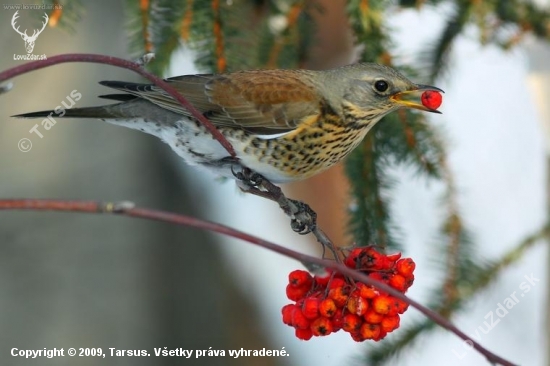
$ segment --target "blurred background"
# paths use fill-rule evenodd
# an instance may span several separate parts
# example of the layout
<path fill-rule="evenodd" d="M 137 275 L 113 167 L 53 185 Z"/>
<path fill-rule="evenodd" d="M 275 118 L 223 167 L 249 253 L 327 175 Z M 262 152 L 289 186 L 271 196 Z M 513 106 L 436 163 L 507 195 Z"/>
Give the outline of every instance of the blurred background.
<path fill-rule="evenodd" d="M 148 42 L 139 43 L 139 7 L 150 6 L 150 41 L 159 56 L 151 68 L 165 76 L 253 67 L 302 67 L 324 69 L 363 60 L 399 65 L 417 83 L 433 83 L 445 91 L 441 116 L 406 115 L 419 142 L 427 129 L 437 131 L 443 148 L 433 148 L 426 139 L 423 159 L 412 162 L 396 153 L 372 169 L 382 170 L 392 185 L 378 193 L 390 218 L 380 226 L 392 239 L 382 244 L 368 214 L 349 226 L 355 207 L 369 207 L 370 198 L 357 196 L 362 183 L 353 177 L 350 161 L 309 180 L 283 186 L 288 196 L 308 202 L 319 215 L 319 225 L 340 245 L 379 243 L 391 250 L 399 248 L 417 263 L 415 283 L 407 295 L 445 314 L 469 336 L 485 325 L 486 315 L 518 289 L 526 274 L 540 280 L 489 333 L 478 332 L 480 343 L 506 359 L 521 365 L 550 365 L 548 357 L 548 201 L 548 150 L 550 134 L 550 2 L 477 2 L 462 15 L 463 1 L 402 1 L 398 2 L 326 0 L 304 1 L 212 1 L 195 13 L 199 26 L 184 28 L 190 0 L 172 9 L 170 1 L 97 1 L 78 4 L 67 1 L 56 25 L 51 23 L 38 37 L 33 54 L 50 56 L 69 52 L 98 53 L 132 59 L 148 51 Z M 302 264 L 248 244 L 192 229 L 120 217 L 63 213 L 2 211 L 0 217 L 0 365 L 175 365 L 356 365 L 487 365 L 487 361 L 449 332 L 427 325 L 425 318 L 411 308 L 402 318 L 402 327 L 377 344 L 357 344 L 343 332 L 305 342 L 295 339 L 293 329 L 281 323 L 280 308 L 289 302 L 284 295 L 288 273 Z M 76 107 L 105 103 L 96 96 L 110 92 L 96 82 L 103 80 L 141 80 L 131 72 L 104 65 L 71 63 L 36 71 L 14 79 L 13 90 L 0 96 L 0 198 L 49 198 L 109 201 L 131 200 L 139 206 L 181 213 L 221 223 L 307 253 L 319 255 L 319 247 L 310 236 L 298 236 L 289 229 L 289 221 L 273 203 L 240 193 L 233 183 L 185 166 L 167 146 L 151 136 L 96 121 L 59 119 L 49 131 L 41 130 L 43 138 L 28 132 L 40 120 L 17 120 L 10 115 L 56 107 L 75 89 L 83 95 Z M 194 349 L 283 349 L 291 355 L 284 358 L 245 358 L 215 357 L 187 360 L 176 357 L 62 358 L 29 360 L 9 355 L 13 347 L 24 349 L 95 347 L 153 351 L 155 347 Z M 229 29 L 245 9 L 255 16 L 241 30 L 226 37 L 226 61 L 200 37 L 201 26 L 217 2 L 223 22 Z M 26 53 L 22 39 L 9 25 L 15 10 L 0 8 L 0 71 L 23 63 L 12 55 Z M 18 22 L 23 28 L 40 28 L 42 10 L 21 10 Z M 393 147 L 383 139 L 400 121 L 387 120 L 371 137 L 385 152 Z M 503 19 L 502 3 L 507 3 L 526 18 Z M 180 17 L 175 41 L 170 24 L 155 26 L 160 18 L 170 22 L 172 14 Z M 246 42 L 255 42 L 268 50 L 253 58 Z M 412 328 L 425 326 L 405 347 L 400 343 Z M 21 153 L 17 143 L 24 137 L 32 141 L 31 151 Z M 231 48 L 232 37 L 243 42 Z"/>

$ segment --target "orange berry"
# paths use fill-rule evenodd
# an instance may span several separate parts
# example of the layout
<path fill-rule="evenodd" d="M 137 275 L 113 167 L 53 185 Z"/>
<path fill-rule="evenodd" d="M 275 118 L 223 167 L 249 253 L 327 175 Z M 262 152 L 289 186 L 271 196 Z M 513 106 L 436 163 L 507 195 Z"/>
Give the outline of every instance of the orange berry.
<path fill-rule="evenodd" d="M 333 299 L 329 298 L 325 298 L 327 299 L 322 300 L 319 305 L 319 313 L 323 316 L 328 317 L 332 317 L 335 313 L 337 309 L 336 305 Z"/>
<path fill-rule="evenodd" d="M 346 288 L 342 287 L 338 287 L 330 290 L 328 295 L 335 303 L 337 307 L 341 307 L 345 306 L 348 300 L 349 296 L 349 290 L 346 286 Z"/>
<path fill-rule="evenodd" d="M 408 306 L 408 304 L 404 301 L 397 298 L 393 297 L 390 296 L 390 306 L 389 311 L 385 314 L 388 316 L 394 316 L 402 313 L 407 310 Z"/>
<path fill-rule="evenodd" d="M 363 283 L 357 283 L 357 288 L 359 291 L 359 295 L 364 298 L 367 299 L 371 299 L 377 296 L 378 295 L 378 291 L 371 286 L 369 286 Z"/>
<path fill-rule="evenodd" d="M 390 254 L 386 255 L 386 257 L 389 261 L 394 262 L 395 262 L 400 259 L 402 254 L 400 252 L 396 252 L 398 253 Z"/>
<path fill-rule="evenodd" d="M 286 287 L 286 292 L 287 298 L 293 301 L 298 301 L 306 296 L 309 291 L 309 287 L 296 287 L 290 284 L 289 283 Z"/>
<path fill-rule="evenodd" d="M 302 307 L 302 313 L 303 311 L 305 317 L 309 319 L 314 319 L 318 317 L 319 313 L 319 305 L 320 301 L 318 298 L 310 297 L 309 297 L 304 300 Z"/>
<path fill-rule="evenodd" d="M 292 315 L 292 326 L 293 326 L 298 329 L 308 329 L 310 325 L 310 321 L 306 318 L 302 311 L 298 308 L 296 308 Z"/>
<path fill-rule="evenodd" d="M 343 312 L 341 308 L 336 310 L 331 320 L 333 324 L 334 332 L 338 331 L 338 330 L 342 329 L 343 325 Z"/>
<path fill-rule="evenodd" d="M 326 287 L 328 284 L 331 278 L 333 271 L 332 269 L 327 268 L 325 273 L 322 275 L 316 275 L 314 276 L 314 280 L 319 286 Z"/>
<path fill-rule="evenodd" d="M 365 247 L 359 247 L 351 250 L 347 257 L 344 260 L 344 264 L 348 267 L 353 269 L 357 269 L 361 267 L 360 261 L 361 263 L 361 258 L 364 254 Z"/>
<path fill-rule="evenodd" d="M 391 305 L 389 310 L 386 315 L 389 316 L 394 316 L 399 314 L 399 311 L 402 307 L 401 300 L 391 296 L 389 296 Z"/>
<path fill-rule="evenodd" d="M 408 282 L 406 278 L 400 274 L 393 274 L 389 280 L 388 284 L 395 289 L 401 292 L 405 292 L 407 288 L 407 282 Z"/>
<path fill-rule="evenodd" d="M 345 315 L 344 314 L 342 321 L 343 321 L 342 325 L 342 329 L 347 332 L 352 333 L 356 333 L 359 331 L 362 324 L 362 319 L 358 316 L 354 314 L 349 314 L 349 313 Z"/>
<path fill-rule="evenodd" d="M 380 270 L 389 270 L 393 268 L 394 266 L 394 262 L 391 261 L 386 257 L 385 256 L 380 259 L 379 260 L 373 268 L 373 269 Z"/>
<path fill-rule="evenodd" d="M 333 325 L 330 320 L 330 319 L 323 317 L 319 317 L 312 322 L 310 328 L 314 336 L 324 336 L 328 335 L 333 332 Z"/>
<path fill-rule="evenodd" d="M 358 296 L 350 296 L 347 303 L 347 309 L 351 312 L 349 313 L 355 314 L 360 316 L 364 314 L 367 311 L 368 307 L 368 300 L 362 297 Z"/>
<path fill-rule="evenodd" d="M 361 342 L 365 341 L 365 339 L 362 335 L 361 332 L 357 332 L 355 333 L 350 333 L 352 339 L 357 342 Z"/>
<path fill-rule="evenodd" d="M 383 320 L 384 316 L 384 315 L 378 313 L 373 309 L 372 308 L 367 310 L 367 311 L 363 316 L 364 320 L 368 323 L 373 324 L 378 324 Z"/>
<path fill-rule="evenodd" d="M 373 310 L 380 314 L 386 315 L 391 309 L 392 307 L 392 299 L 390 296 L 386 295 L 381 295 L 376 297 L 372 300 L 372 302 Z"/>
<path fill-rule="evenodd" d="M 381 330 L 379 325 L 375 324 L 363 323 L 360 329 L 360 332 L 361 336 L 365 339 L 375 339 L 379 337 Z"/>
<path fill-rule="evenodd" d="M 387 334 L 388 333 L 381 329 L 380 328 L 380 333 L 378 337 L 377 338 L 373 338 L 374 341 L 377 342 L 385 338 Z"/>
<path fill-rule="evenodd" d="M 385 255 L 377 251 L 372 245 L 371 247 L 368 247 L 365 253 L 366 255 L 364 263 L 364 267 L 365 266 L 370 269 L 389 269 L 392 265 Z"/>
<path fill-rule="evenodd" d="M 284 324 L 292 326 L 292 319 L 293 313 L 297 307 L 296 305 L 292 304 L 287 304 L 289 305 L 285 305 L 282 309 L 282 319 Z"/>
<path fill-rule="evenodd" d="M 398 314 L 402 314 L 408 309 L 409 305 L 407 302 L 400 299 L 395 299 L 394 305 L 397 310 Z"/>
<path fill-rule="evenodd" d="M 384 283 L 387 283 L 390 277 L 390 275 L 389 273 L 377 272 L 373 272 L 368 275 L 371 278 Z"/>
<path fill-rule="evenodd" d="M 415 265 L 414 261 L 410 258 L 405 258 L 398 260 L 395 265 L 395 268 L 399 274 L 403 275 L 406 278 L 412 275 L 414 271 L 415 267 Z"/>
<path fill-rule="evenodd" d="M 295 287 L 310 287 L 312 283 L 313 279 L 309 272 L 302 270 L 293 270 L 289 275 L 289 285 Z"/>
<path fill-rule="evenodd" d="M 344 287 L 346 284 L 345 280 L 342 278 L 333 278 L 328 285 L 329 290 L 330 289 L 333 289 L 341 287 Z"/>
<path fill-rule="evenodd" d="M 389 333 L 398 328 L 400 323 L 400 319 L 399 315 L 394 315 L 396 316 L 388 316 L 384 317 L 384 318 L 380 324 L 381 329 L 385 332 Z"/>
<path fill-rule="evenodd" d="M 409 287 L 411 287 L 414 282 L 414 275 L 412 274 L 406 278 L 406 282 L 405 287 L 406 291 Z"/>
<path fill-rule="evenodd" d="M 307 341 L 308 340 L 312 338 L 313 334 L 310 328 L 307 329 L 296 329 L 295 332 L 295 336 L 299 339 Z"/>

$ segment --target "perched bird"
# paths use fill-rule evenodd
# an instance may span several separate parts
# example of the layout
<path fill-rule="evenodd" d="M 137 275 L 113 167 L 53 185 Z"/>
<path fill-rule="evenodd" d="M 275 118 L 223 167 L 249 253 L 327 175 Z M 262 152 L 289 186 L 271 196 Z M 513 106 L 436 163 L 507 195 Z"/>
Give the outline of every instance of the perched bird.
<path fill-rule="evenodd" d="M 235 164 L 251 169 L 273 182 L 284 182 L 305 179 L 325 170 L 341 160 L 359 144 L 370 129 L 385 115 L 402 107 L 414 108 L 430 112 L 439 112 L 422 104 L 419 99 L 423 91 L 442 91 L 435 87 L 413 83 L 392 68 L 372 63 L 361 63 L 325 71 L 293 70 L 256 70 L 214 75 L 187 75 L 166 79 L 170 84 L 211 121 L 234 147 L 238 161 L 234 159 L 188 111 L 162 89 L 154 85 L 114 81 L 103 81 L 99 83 L 126 93 L 105 95 L 99 97 L 120 101 L 115 104 L 93 107 L 20 114 L 13 117 L 48 117 L 95 118 L 114 124 L 142 131 L 160 138 L 189 164 L 202 166 L 224 176 L 233 177 Z"/>

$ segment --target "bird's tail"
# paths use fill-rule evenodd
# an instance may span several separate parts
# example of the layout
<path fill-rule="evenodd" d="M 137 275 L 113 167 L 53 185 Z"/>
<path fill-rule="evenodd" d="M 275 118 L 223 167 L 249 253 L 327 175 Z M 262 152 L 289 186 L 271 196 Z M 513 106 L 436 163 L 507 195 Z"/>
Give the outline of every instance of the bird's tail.
<path fill-rule="evenodd" d="M 94 118 L 101 119 L 116 118 L 120 116 L 115 113 L 111 108 L 107 108 L 104 106 L 99 106 L 95 107 L 76 108 L 68 109 L 64 109 L 48 110 L 26 113 L 15 115 L 11 117 L 20 118 L 39 118 L 43 117 L 66 118 Z"/>
<path fill-rule="evenodd" d="M 136 96 L 129 94 L 109 94 L 107 95 L 100 95 L 99 98 L 117 101 L 121 103 L 100 106 L 77 108 L 66 108 L 58 107 L 54 110 L 48 110 L 26 113 L 11 116 L 17 118 L 33 118 L 50 117 L 73 118 L 91 118 L 102 119 L 117 118 L 124 117 L 120 115 L 120 106 L 126 102 L 137 100 Z"/>

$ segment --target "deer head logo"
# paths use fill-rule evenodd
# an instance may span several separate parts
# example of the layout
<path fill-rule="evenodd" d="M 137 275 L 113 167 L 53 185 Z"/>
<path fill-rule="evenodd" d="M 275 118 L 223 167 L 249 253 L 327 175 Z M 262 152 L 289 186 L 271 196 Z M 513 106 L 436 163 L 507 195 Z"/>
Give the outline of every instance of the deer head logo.
<path fill-rule="evenodd" d="M 34 30 L 32 35 L 28 36 L 26 32 L 27 30 L 26 28 L 24 32 L 19 31 L 19 27 L 16 28 L 16 20 L 19 16 L 18 15 L 18 11 L 16 11 L 12 18 L 11 24 L 14 30 L 19 34 L 20 34 L 24 41 L 26 50 L 29 55 L 34 50 L 35 42 L 40 33 L 43 31 L 48 23 L 49 18 L 47 14 L 44 14 L 45 21 L 42 27 L 39 31 Z"/>

